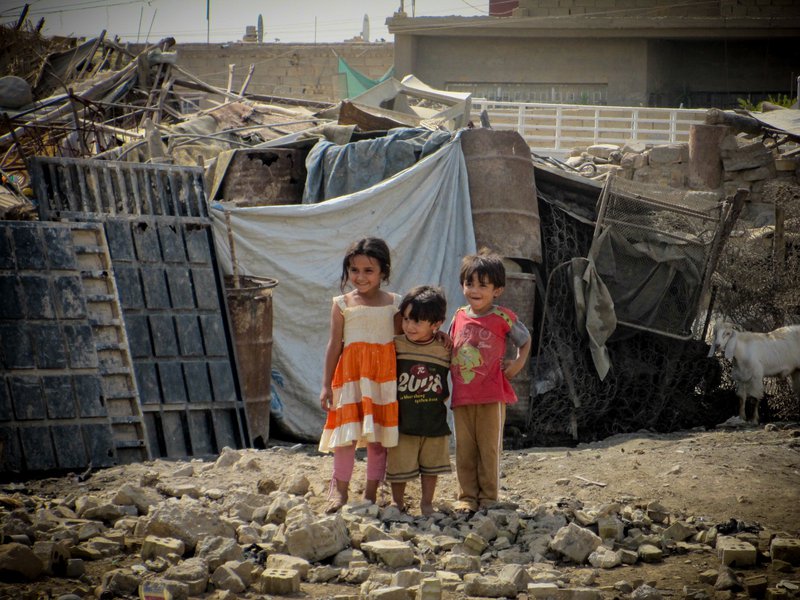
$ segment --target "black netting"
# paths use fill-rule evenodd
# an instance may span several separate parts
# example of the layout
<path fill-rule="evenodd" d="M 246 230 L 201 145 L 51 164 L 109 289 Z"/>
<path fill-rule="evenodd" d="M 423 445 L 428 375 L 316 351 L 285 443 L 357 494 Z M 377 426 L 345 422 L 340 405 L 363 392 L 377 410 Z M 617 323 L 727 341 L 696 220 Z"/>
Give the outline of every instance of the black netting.
<path fill-rule="evenodd" d="M 800 185 L 774 180 L 767 184 L 763 195 L 773 201 L 783 222 L 783 244 L 776 243 L 776 228 L 772 226 L 750 227 L 751 222 L 743 220 L 738 222 L 726 244 L 713 279 L 716 300 L 715 307 L 720 316 L 746 330 L 764 332 L 789 324 L 800 324 Z M 800 420 L 800 402 L 785 379 L 767 378 L 765 382 L 765 397 L 759 412 L 763 420 Z M 722 388 L 733 391 L 734 385 L 727 369 L 722 379 Z"/>
<path fill-rule="evenodd" d="M 721 378 L 718 360 L 707 358 L 708 345 L 694 339 L 682 340 L 620 326 L 607 345 L 613 367 L 603 381 L 598 377 L 586 342 L 577 331 L 570 262 L 571 258 L 588 256 L 595 225 L 575 217 L 576 212 L 564 210 L 562 201 L 555 201 L 540 189 L 540 212 L 544 258 L 543 273 L 547 286 L 541 321 L 542 336 L 535 364 L 531 407 L 527 433 L 530 443 L 537 445 L 563 443 L 567 440 L 590 441 L 616 434 L 644 429 L 666 431 L 721 422 L 735 410 L 735 398 L 711 393 Z"/>

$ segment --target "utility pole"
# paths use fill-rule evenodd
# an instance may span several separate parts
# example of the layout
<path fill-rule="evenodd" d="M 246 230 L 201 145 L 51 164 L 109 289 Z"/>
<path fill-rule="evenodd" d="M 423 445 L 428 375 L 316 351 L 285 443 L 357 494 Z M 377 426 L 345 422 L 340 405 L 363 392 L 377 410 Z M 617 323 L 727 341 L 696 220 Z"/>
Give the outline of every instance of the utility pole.
<path fill-rule="evenodd" d="M 210 0 L 206 0 L 206 9 L 207 31 L 207 44 L 211 43 L 210 42 Z"/>

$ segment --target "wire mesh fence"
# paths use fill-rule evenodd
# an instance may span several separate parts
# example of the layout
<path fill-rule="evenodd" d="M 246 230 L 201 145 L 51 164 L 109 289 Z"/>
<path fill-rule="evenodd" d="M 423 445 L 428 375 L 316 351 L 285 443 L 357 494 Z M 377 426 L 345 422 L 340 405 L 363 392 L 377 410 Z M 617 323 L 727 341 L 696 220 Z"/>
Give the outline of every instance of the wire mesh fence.
<path fill-rule="evenodd" d="M 720 377 L 718 361 L 706 357 L 709 348 L 702 342 L 694 339 L 677 339 L 621 325 L 607 344 L 613 368 L 603 380 L 597 375 L 586 340 L 579 332 L 576 321 L 571 263 L 574 258 L 587 256 L 592 243 L 594 224 L 576 216 L 540 191 L 540 211 L 547 283 L 538 353 L 535 361 L 531 408 L 526 434 L 531 444 L 544 445 L 601 439 L 616 434 L 644 429 L 667 431 L 722 421 L 728 401 L 709 403 L 707 392 L 714 389 Z M 735 398 L 730 398 L 730 407 L 735 406 Z"/>
<path fill-rule="evenodd" d="M 719 316 L 745 330 L 764 332 L 789 324 L 800 324 L 800 186 L 786 181 L 772 180 L 765 186 L 764 196 L 774 202 L 775 225 L 753 226 L 747 221 L 739 221 L 728 239 L 712 281 L 715 298 L 715 309 Z M 766 378 L 765 383 L 766 393 L 759 412 L 767 420 L 800 420 L 800 399 L 793 392 L 787 380 L 778 378 Z M 722 379 L 722 388 L 731 390 L 735 387 L 729 373 L 729 368 L 725 368 Z"/>

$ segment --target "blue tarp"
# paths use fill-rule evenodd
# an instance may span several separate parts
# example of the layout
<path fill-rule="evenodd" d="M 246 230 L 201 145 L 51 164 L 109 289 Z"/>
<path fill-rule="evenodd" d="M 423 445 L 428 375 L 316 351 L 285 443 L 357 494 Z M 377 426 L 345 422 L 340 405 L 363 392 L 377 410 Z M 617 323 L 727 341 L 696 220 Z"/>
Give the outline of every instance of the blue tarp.
<path fill-rule="evenodd" d="M 387 136 L 340 145 L 322 139 L 314 146 L 306 158 L 307 177 L 303 197 L 303 203 L 313 203 L 353 193 L 370 187 L 415 164 L 418 160 L 431 154 L 450 141 L 452 133 L 445 131 L 433 131 L 421 128 L 398 128 L 388 131 Z"/>

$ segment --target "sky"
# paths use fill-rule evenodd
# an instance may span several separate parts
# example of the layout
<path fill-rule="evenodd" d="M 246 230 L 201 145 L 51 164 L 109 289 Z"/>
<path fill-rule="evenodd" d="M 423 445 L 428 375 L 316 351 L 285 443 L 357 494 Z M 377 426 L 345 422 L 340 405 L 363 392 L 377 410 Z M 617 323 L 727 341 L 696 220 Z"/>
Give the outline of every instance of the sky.
<path fill-rule="evenodd" d="M 105 28 L 108 37 L 119 36 L 123 42 L 154 42 L 171 35 L 178 42 L 223 42 L 241 40 L 247 25 L 256 25 L 260 13 L 264 24 L 264 42 L 303 43 L 340 42 L 360 34 L 365 13 L 369 18 L 370 42 L 382 39 L 393 41 L 384 21 L 398 9 L 403 1 L 406 14 L 418 16 L 484 16 L 488 14 L 489 0 L 415 0 L 412 8 L 413 0 L 30 0 L 28 20 L 35 24 L 40 18 L 45 17 L 44 36 L 71 35 L 82 37 L 95 37 Z M 0 0 L 0 23 L 16 23 L 26 2 L 18 0 Z M 207 21 L 207 1 L 210 8 Z"/>

